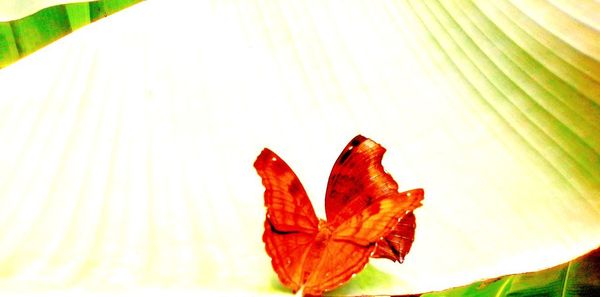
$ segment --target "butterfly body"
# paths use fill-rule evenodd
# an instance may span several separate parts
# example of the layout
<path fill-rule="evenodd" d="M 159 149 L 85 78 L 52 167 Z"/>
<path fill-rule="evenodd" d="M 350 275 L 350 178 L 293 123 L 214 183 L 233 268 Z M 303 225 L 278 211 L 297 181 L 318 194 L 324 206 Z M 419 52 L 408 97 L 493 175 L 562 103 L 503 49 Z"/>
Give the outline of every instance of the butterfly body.
<path fill-rule="evenodd" d="M 360 135 L 350 141 L 334 165 L 328 183 L 325 201 L 327 220 L 318 219 L 302 185 L 296 175 L 280 157 L 268 149 L 262 151 L 254 165 L 265 187 L 264 195 L 266 210 L 265 229 L 263 239 L 267 253 L 272 258 L 272 265 L 281 282 L 295 292 L 302 289 L 304 294 L 319 295 L 346 282 L 355 274 L 361 271 L 368 262 L 370 256 L 382 257 L 401 261 L 407 252 L 406 242 L 412 243 L 412 235 L 408 232 L 401 233 L 395 227 L 407 225 L 410 232 L 410 222 L 404 222 L 420 204 L 423 197 L 423 189 L 418 189 L 399 193 L 397 183 L 382 169 L 381 160 L 385 149 L 373 141 Z"/>

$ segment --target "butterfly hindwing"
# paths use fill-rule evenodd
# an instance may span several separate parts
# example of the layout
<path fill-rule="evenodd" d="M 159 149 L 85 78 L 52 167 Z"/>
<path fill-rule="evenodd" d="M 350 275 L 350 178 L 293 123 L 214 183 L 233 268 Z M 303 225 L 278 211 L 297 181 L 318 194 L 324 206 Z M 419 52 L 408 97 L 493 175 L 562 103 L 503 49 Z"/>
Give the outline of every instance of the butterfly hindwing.
<path fill-rule="evenodd" d="M 410 212 L 402 218 L 394 228 L 394 230 L 386 235 L 383 240 L 378 241 L 376 249 L 372 256 L 374 258 L 385 258 L 402 263 L 406 255 L 410 251 L 414 238 L 416 223 L 416 219 L 413 212 Z"/>
<path fill-rule="evenodd" d="M 391 231 L 405 215 L 420 206 L 425 192 L 421 189 L 416 189 L 401 193 L 397 193 L 380 198 L 374 201 L 360 212 L 345 220 L 336 228 L 333 234 L 333 239 L 351 241 L 361 245 L 367 245 L 379 241 Z M 347 208 L 353 206 L 351 201 Z M 346 211 L 343 208 L 342 212 Z"/>
<path fill-rule="evenodd" d="M 423 198 L 423 190 L 417 189 L 381 198 L 375 201 L 367 207 L 336 227 L 328 225 L 332 230 L 332 234 L 325 242 L 320 242 L 318 234 L 306 258 L 315 261 L 309 264 L 305 262 L 310 268 L 311 273 L 304 283 L 304 293 L 319 295 L 324 291 L 332 289 L 346 282 L 355 274 L 361 271 L 368 262 L 369 258 L 378 246 L 378 241 L 394 227 L 405 214 L 420 206 Z M 353 207 L 351 203 L 346 207 Z M 319 235 L 324 234 L 321 229 Z M 319 259 L 316 265 L 315 259 Z"/>
<path fill-rule="evenodd" d="M 375 245 L 361 246 L 351 242 L 334 240 L 330 239 L 321 252 L 320 260 L 318 264 L 314 267 L 313 272 L 306 281 L 304 288 L 305 293 L 311 295 L 320 295 L 322 292 L 331 290 L 346 282 L 355 274 L 361 271 L 368 262 L 370 255 L 375 247 Z"/>

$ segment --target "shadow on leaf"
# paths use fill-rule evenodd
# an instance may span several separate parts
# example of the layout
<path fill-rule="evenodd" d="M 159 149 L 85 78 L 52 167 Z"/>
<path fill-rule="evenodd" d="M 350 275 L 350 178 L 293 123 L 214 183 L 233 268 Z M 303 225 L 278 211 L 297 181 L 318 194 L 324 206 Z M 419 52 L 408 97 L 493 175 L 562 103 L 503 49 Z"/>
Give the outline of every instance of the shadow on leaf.
<path fill-rule="evenodd" d="M 360 294 L 376 287 L 388 287 L 395 283 L 396 284 L 402 282 L 401 280 L 394 276 L 380 270 L 371 264 L 367 264 L 363 271 L 357 274 L 346 284 L 332 291 L 324 294 L 328 296 L 343 296 Z"/>

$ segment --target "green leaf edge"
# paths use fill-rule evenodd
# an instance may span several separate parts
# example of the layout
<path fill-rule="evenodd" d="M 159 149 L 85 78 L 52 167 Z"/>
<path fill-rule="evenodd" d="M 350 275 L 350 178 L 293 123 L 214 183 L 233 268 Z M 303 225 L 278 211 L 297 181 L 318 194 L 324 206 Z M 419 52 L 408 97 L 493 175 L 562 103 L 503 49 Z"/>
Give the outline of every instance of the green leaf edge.
<path fill-rule="evenodd" d="M 92 22 L 140 2 L 144 0 L 101 0 L 99 1 L 63 4 L 46 8 L 26 17 L 16 20 L 5 22 L 0 22 L 0 68 L 5 67 L 34 52 L 56 40 Z"/>
<path fill-rule="evenodd" d="M 442 291 L 432 292 L 421 294 L 422 297 L 442 297 L 467 296 L 471 297 L 482 296 L 494 296 L 498 297 L 513 296 L 600 296 L 600 247 L 599 247 L 585 255 L 554 267 L 534 272 L 530 272 L 503 276 L 499 278 L 494 278 L 482 281 L 478 281 L 468 285 L 449 289 Z M 555 282 L 551 279 L 561 279 L 561 286 L 553 290 Z M 544 286 L 539 286 L 540 281 L 549 283 Z M 519 288 L 514 287 L 515 281 L 519 284 Z M 584 263 L 585 269 L 582 268 Z M 399 297 L 403 295 L 395 295 Z"/>

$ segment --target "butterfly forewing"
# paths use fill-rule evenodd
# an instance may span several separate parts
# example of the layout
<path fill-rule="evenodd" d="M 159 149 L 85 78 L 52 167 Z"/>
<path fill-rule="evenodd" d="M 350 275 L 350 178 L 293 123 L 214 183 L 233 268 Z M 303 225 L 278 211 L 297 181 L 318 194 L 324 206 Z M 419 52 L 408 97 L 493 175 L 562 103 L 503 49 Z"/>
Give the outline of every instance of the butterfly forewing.
<path fill-rule="evenodd" d="M 294 291 L 298 290 L 304 282 L 303 267 L 308 250 L 312 245 L 318 232 L 318 219 L 303 187 L 298 178 L 285 162 L 270 150 L 264 149 L 257 159 L 254 165 L 265 187 L 264 200 L 266 211 L 265 230 L 263 234 L 263 239 L 267 253 L 272 259 L 272 265 L 282 283 Z"/>
<path fill-rule="evenodd" d="M 267 209 L 267 218 L 276 230 L 282 232 L 289 232 L 294 231 L 310 233 L 315 233 L 318 229 L 318 221 L 311 203 L 299 179 L 286 163 L 274 153 L 268 149 L 264 149 L 255 162 L 254 166 L 262 179 L 262 182 L 265 187 L 264 202 Z"/>
<path fill-rule="evenodd" d="M 344 149 L 334 164 L 328 182 L 325 201 L 325 208 L 328 221 L 334 226 L 357 214 L 376 200 L 389 195 L 397 193 L 398 186 L 391 176 L 384 171 L 381 162 L 385 149 L 374 141 L 360 135 L 352 139 Z"/>

